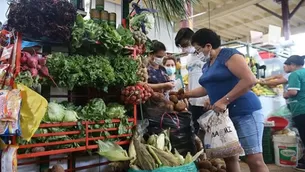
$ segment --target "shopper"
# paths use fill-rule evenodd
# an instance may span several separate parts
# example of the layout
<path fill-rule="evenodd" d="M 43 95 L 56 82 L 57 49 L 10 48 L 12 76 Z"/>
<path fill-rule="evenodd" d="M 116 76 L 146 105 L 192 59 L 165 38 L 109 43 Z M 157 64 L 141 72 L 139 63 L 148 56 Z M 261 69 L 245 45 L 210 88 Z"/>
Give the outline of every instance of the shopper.
<path fill-rule="evenodd" d="M 261 110 L 261 104 L 257 96 L 252 92 L 250 90 L 257 80 L 249 68 L 243 55 L 235 49 L 227 48 L 221 48 L 221 41 L 219 36 L 213 31 L 209 29 L 204 28 L 197 31 L 192 38 L 192 44 L 195 48 L 196 52 L 203 53 L 204 57 L 209 61 L 203 66 L 203 74 L 199 81 L 202 86 L 184 94 L 185 97 L 199 97 L 208 95 L 214 111 L 219 112 L 224 112 L 228 107 L 229 111 L 229 115 L 236 129 L 241 144 L 247 157 L 247 162 L 251 172 L 267 172 L 269 171 L 263 159 L 262 152 L 262 138 L 264 126 L 264 116 Z M 239 159 L 238 155 L 233 157 L 224 158 L 228 172 L 240 172 Z"/>
<path fill-rule="evenodd" d="M 197 54 L 195 54 L 195 49 L 191 44 L 191 39 L 194 33 L 190 28 L 181 28 L 178 32 L 175 38 L 175 45 L 179 48 L 181 48 L 183 52 L 188 54 L 187 59 L 188 81 L 188 89 L 186 90 L 192 90 L 199 87 L 200 85 L 198 81 L 199 81 L 199 79 L 202 75 L 202 69 L 205 63 L 205 60 L 199 57 L 204 57 Z M 190 105 L 189 110 L 191 111 L 193 120 L 194 129 L 196 134 L 197 134 L 199 129 L 199 125 L 197 121 L 199 117 L 207 111 L 205 107 L 204 106 L 205 101 L 208 99 L 208 95 L 204 97 L 196 98 L 190 98 L 189 101 Z"/>
<path fill-rule="evenodd" d="M 177 63 L 175 58 L 171 56 L 166 56 L 168 57 L 164 58 L 163 62 L 163 66 L 165 67 L 167 75 L 168 75 L 170 81 L 174 82 L 174 88 L 170 91 L 177 91 L 182 88 L 184 88 L 184 85 L 182 79 L 177 76 L 176 73 L 176 65 Z"/>
<path fill-rule="evenodd" d="M 291 112 L 293 116 L 293 120 L 295 124 L 295 127 L 298 129 L 300 137 L 303 143 L 305 143 L 305 124 L 304 126 L 305 118 L 305 69 L 303 68 L 304 64 L 304 58 L 305 56 L 299 56 L 295 55 L 290 57 L 286 60 L 284 64 L 287 65 L 288 72 L 292 72 L 291 73 L 288 79 L 288 86 L 287 90 L 284 94 L 284 98 L 288 99 L 288 107 Z M 302 171 L 305 171 L 305 169 L 304 158 L 299 161 L 297 168 L 296 166 L 296 168 Z"/>
<path fill-rule="evenodd" d="M 166 55 L 166 48 L 164 44 L 163 43 L 153 39 L 152 44 L 151 51 L 149 59 L 149 63 L 147 68 L 149 77 L 148 80 L 149 85 L 154 91 L 163 92 L 170 90 L 174 88 L 174 82 L 170 81 L 168 76 L 166 73 L 166 69 L 162 66 L 163 60 Z"/>

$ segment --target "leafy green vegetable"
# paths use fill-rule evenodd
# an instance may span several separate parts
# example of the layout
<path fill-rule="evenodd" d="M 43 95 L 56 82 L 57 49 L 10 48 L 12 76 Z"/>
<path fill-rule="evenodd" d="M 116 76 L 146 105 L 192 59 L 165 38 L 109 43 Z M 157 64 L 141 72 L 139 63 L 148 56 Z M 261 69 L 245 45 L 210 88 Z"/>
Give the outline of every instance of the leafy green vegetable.
<path fill-rule="evenodd" d="M 79 118 L 76 112 L 71 110 L 66 110 L 65 115 L 63 119 L 63 122 L 77 122 Z"/>
<path fill-rule="evenodd" d="M 50 102 L 48 105 L 47 113 L 47 117 L 50 121 L 51 122 L 61 122 L 65 116 L 65 107 L 61 105 L 54 102 Z"/>
<path fill-rule="evenodd" d="M 119 56 L 120 57 L 113 58 L 111 61 L 112 65 L 114 68 L 116 80 L 115 85 L 119 85 L 124 86 L 133 85 L 137 83 L 140 80 L 137 74 L 138 68 L 139 63 L 131 58 Z"/>
<path fill-rule="evenodd" d="M 98 120 L 105 119 L 105 117 L 104 115 L 106 111 L 106 106 L 103 100 L 99 98 L 95 98 L 95 99 L 90 100 L 88 104 L 81 110 L 82 114 L 82 118 L 89 120 L 93 120 L 94 121 Z"/>
<path fill-rule="evenodd" d="M 35 87 L 37 87 L 39 84 L 39 76 L 33 77 L 32 76 L 30 71 L 23 71 L 18 74 L 19 75 L 15 78 L 15 82 L 18 83 L 20 83 L 30 88 Z"/>
<path fill-rule="evenodd" d="M 125 28 L 121 25 L 119 25 L 118 29 L 117 27 L 117 32 L 121 35 L 122 39 L 121 38 L 121 43 L 124 47 L 127 46 L 133 46 L 135 43 L 135 38 L 134 40 L 132 32 L 128 29 Z"/>
<path fill-rule="evenodd" d="M 125 116 L 126 111 L 123 105 L 121 105 L 117 103 L 110 103 L 112 104 L 108 104 L 106 112 L 106 114 L 109 119 L 122 118 Z"/>
<path fill-rule="evenodd" d="M 86 57 L 78 55 L 68 56 L 61 53 L 54 53 L 49 56 L 47 65 L 49 69 L 50 73 L 54 78 L 55 82 L 57 83 L 59 87 L 65 87 L 71 90 L 76 86 L 90 86 L 107 91 L 109 85 L 115 81 L 115 76 L 114 71 L 110 63 L 107 59 L 100 56 L 90 56 Z"/>
<path fill-rule="evenodd" d="M 105 50 L 104 53 L 107 51 L 114 53 L 118 53 L 122 50 L 123 46 L 121 43 L 121 39 L 122 39 L 119 33 L 113 28 L 107 24 L 106 23 L 100 24 L 95 23 L 93 20 L 84 20 L 81 16 L 77 16 L 77 19 L 72 32 L 72 45 L 73 51 L 75 51 L 80 48 L 84 45 L 88 43 L 89 44 L 95 44 L 98 40 L 101 44 L 100 43 L 99 47 Z M 91 47 L 92 48 L 90 45 L 89 48 Z"/>

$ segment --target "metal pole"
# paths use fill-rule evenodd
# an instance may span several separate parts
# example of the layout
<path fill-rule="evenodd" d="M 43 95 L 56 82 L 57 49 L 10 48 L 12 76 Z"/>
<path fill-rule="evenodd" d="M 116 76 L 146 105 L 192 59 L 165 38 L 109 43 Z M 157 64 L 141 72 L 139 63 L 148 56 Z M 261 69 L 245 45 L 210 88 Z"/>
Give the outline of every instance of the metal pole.
<path fill-rule="evenodd" d="M 185 9 L 187 13 L 187 16 L 191 16 L 192 12 L 192 6 L 189 0 L 186 0 L 185 3 Z M 187 17 L 186 19 L 182 19 L 180 22 L 180 28 L 185 28 L 190 26 L 189 21 L 189 20 Z"/>
<path fill-rule="evenodd" d="M 283 31 L 285 39 L 285 40 L 289 40 L 290 35 L 290 31 L 289 20 L 290 16 L 289 7 L 288 0 L 283 0 L 281 1 L 282 13 L 282 17 L 283 27 Z"/>

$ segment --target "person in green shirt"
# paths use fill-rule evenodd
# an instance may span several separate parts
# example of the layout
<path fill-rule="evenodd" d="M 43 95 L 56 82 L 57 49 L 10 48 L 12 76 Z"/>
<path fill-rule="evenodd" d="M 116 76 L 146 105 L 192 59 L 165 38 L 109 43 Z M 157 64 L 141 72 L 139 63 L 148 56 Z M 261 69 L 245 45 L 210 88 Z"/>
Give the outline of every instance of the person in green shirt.
<path fill-rule="evenodd" d="M 305 124 L 304 126 L 305 118 L 305 68 L 303 68 L 304 64 L 304 60 L 305 56 L 299 56 L 295 55 L 290 57 L 286 60 L 284 64 L 287 65 L 287 69 L 291 73 L 288 79 L 288 85 L 287 90 L 284 94 L 284 98 L 289 100 L 287 102 L 289 110 L 291 111 L 294 123 L 295 123 L 295 127 L 298 129 L 300 137 L 303 143 L 305 143 Z M 304 158 L 299 161 L 297 168 L 298 170 L 305 171 L 305 163 Z"/>

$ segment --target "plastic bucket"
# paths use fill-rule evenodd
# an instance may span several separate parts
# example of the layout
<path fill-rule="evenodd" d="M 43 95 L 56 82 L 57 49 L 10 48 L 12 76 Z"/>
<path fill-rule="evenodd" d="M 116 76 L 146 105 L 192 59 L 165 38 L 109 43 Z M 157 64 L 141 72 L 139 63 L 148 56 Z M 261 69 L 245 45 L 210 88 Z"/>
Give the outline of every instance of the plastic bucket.
<path fill-rule="evenodd" d="M 297 139 L 295 136 L 279 135 L 274 135 L 273 138 L 274 146 L 275 160 L 275 164 L 282 167 L 294 167 L 297 165 L 298 155 L 298 144 Z"/>
<path fill-rule="evenodd" d="M 273 129 L 277 131 L 285 129 L 288 125 L 289 123 L 289 121 L 283 117 L 273 116 L 271 117 L 270 117 L 266 120 L 269 121 L 274 121 L 275 125 L 276 126 L 272 127 Z"/>

